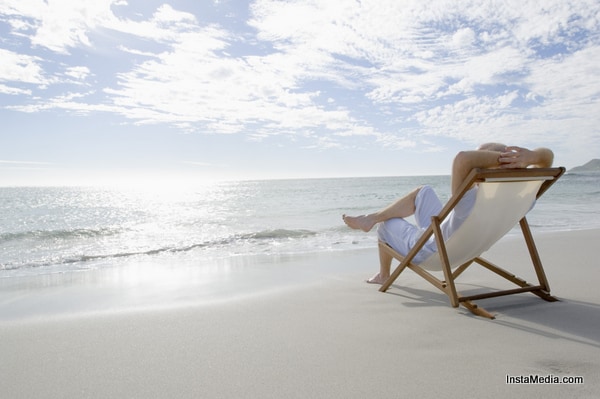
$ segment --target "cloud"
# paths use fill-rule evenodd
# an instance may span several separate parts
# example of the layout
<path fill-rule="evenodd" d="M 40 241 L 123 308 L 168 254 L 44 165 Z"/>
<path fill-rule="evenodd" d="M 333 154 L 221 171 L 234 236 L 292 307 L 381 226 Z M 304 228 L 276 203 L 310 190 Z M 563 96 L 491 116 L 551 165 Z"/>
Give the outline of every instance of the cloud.
<path fill-rule="evenodd" d="M 0 84 L 0 94 L 15 95 L 30 95 L 31 93 L 29 90 L 25 90 L 13 87 L 7 86 L 3 84 Z"/>
<path fill-rule="evenodd" d="M 50 81 L 45 77 L 40 57 L 21 54 L 8 50 L 0 48 L 0 58 L 2 61 L 0 64 L 0 81 L 9 82 L 13 82 L 16 84 L 22 84 L 20 83 L 43 85 L 50 83 Z"/>
<path fill-rule="evenodd" d="M 30 161 L 22 161 L 4 160 L 0 160 L 0 164 L 7 165 L 49 165 L 51 164 L 46 162 Z"/>
<path fill-rule="evenodd" d="M 35 161 L 22 161 L 4 160 L 0 160 L 0 169 L 5 169 L 12 171 L 37 171 L 44 170 L 48 167 L 53 165 L 52 163 Z"/>
<path fill-rule="evenodd" d="M 74 79 L 76 81 L 84 81 L 90 74 L 90 70 L 88 67 L 82 66 L 73 66 L 75 67 L 70 67 L 66 68 L 65 75 L 69 77 Z"/>
<path fill-rule="evenodd" d="M 65 54 L 71 49 L 81 45 L 90 47 L 89 33 L 112 17 L 111 6 L 117 1 L 111 0 L 102 0 L 71 2 L 67 1 L 31 1 L 25 2 L 17 0 L 6 0 L 0 9 L 0 13 L 4 14 L 18 33 L 28 37 L 33 47 L 43 47 L 55 52 Z"/>
<path fill-rule="evenodd" d="M 471 144 L 487 139 L 565 140 L 573 128 L 586 137 L 597 138 L 600 52 L 598 1 L 549 0 L 542 3 L 457 1 L 340 0 L 335 2 L 258 0 L 234 14 L 218 15 L 219 1 L 188 8 L 166 4 L 154 9 L 136 9 L 136 4 L 110 0 L 31 2 L 12 0 L 0 4 L 0 18 L 10 26 L 11 40 L 21 46 L 3 42 L 0 93 L 22 98 L 7 107 L 27 112 L 54 109 L 111 113 L 137 124 L 168 124 L 186 131 L 244 135 L 256 141 L 279 135 L 308 140 L 321 149 L 375 145 L 436 151 L 440 148 L 431 138 L 443 137 Z M 89 61 L 77 54 L 88 53 Z"/>

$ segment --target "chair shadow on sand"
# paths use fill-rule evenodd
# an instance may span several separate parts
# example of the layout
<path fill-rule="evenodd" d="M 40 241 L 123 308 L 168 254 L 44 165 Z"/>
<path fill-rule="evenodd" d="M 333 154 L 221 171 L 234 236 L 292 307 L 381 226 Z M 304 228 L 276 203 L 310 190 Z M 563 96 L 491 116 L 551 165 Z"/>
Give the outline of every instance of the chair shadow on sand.
<path fill-rule="evenodd" d="M 547 302 L 531 294 L 524 293 L 517 295 L 500 297 L 487 300 L 480 300 L 481 304 L 497 316 L 494 320 L 485 319 L 474 315 L 466 309 L 462 307 L 457 308 L 458 312 L 467 317 L 550 338 L 566 340 L 600 349 L 600 304 L 575 300 L 558 296 L 558 302 Z M 411 300 L 400 304 L 412 308 L 435 307 L 447 307 L 449 312 L 454 310 L 448 302 L 448 297 L 442 293 L 433 290 L 410 287 L 393 284 L 394 289 L 385 293 Z M 461 284 L 464 293 L 476 293 L 482 289 L 490 290 L 487 287 L 471 284 Z"/>

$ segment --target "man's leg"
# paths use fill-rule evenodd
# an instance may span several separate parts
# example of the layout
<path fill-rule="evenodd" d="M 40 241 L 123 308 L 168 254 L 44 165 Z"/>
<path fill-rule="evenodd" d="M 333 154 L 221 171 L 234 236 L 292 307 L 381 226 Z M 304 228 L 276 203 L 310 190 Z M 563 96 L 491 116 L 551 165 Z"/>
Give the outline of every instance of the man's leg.
<path fill-rule="evenodd" d="M 427 228 L 431 222 L 431 217 L 439 214 L 443 208 L 443 205 L 432 187 L 425 185 L 422 188 L 418 196 L 415 201 L 415 212 L 414 214 L 417 225 L 421 228 Z"/>
<path fill-rule="evenodd" d="M 390 275 L 391 265 L 393 258 L 388 252 L 383 250 L 379 245 L 379 251 L 380 271 L 374 276 L 367 280 L 367 283 L 378 284 L 382 284 L 388 279 Z"/>
<path fill-rule="evenodd" d="M 379 240 L 385 243 L 402 255 L 406 256 L 422 232 L 420 228 L 402 218 L 392 218 L 380 224 L 377 231 Z M 391 265 L 393 257 L 379 245 L 379 257 L 380 267 L 379 272 L 367 281 L 370 283 L 383 284 L 390 275 Z"/>
<path fill-rule="evenodd" d="M 393 218 L 405 218 L 414 214 L 415 212 L 415 200 L 421 188 L 420 186 L 382 210 L 370 214 L 353 217 L 351 216 L 343 215 L 344 222 L 352 229 L 359 229 L 366 232 L 370 231 L 375 224 L 386 221 Z"/>
<path fill-rule="evenodd" d="M 425 185 L 416 191 L 414 203 L 414 215 L 417 223 L 417 227 L 402 218 L 393 218 L 386 221 L 379 226 L 378 233 L 379 239 L 389 245 L 405 257 L 422 233 L 422 229 L 426 227 L 430 224 L 431 216 L 439 214 L 442 208 L 442 205 L 434 190 L 429 186 Z M 383 284 L 389 278 L 393 257 L 379 246 L 380 272 L 367 281 L 370 283 Z M 418 256 L 414 259 L 418 261 Z"/>

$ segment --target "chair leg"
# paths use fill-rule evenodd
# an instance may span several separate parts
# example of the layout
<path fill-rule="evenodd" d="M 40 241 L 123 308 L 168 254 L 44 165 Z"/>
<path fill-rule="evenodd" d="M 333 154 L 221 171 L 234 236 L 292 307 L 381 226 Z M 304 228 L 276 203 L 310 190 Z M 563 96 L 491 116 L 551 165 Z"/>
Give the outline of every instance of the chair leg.
<path fill-rule="evenodd" d="M 438 251 L 443 268 L 446 287 L 445 291 L 448 296 L 453 307 L 459 307 L 459 302 L 453 274 L 451 269 L 440 226 L 440 219 L 435 215 L 432 219 L 432 223 Z"/>
<path fill-rule="evenodd" d="M 524 216 L 519 223 L 526 242 L 535 271 L 538 278 L 539 283 L 542 287 L 545 292 L 549 293 L 550 289 L 548 281 L 544 270 L 530 229 L 527 221 Z"/>
<path fill-rule="evenodd" d="M 400 260 L 400 264 L 396 268 L 390 275 L 390 276 L 381 286 L 379 290 L 381 292 L 386 292 L 391 285 L 408 265 L 411 258 L 407 257 L 403 257 L 384 242 L 380 241 L 378 245 L 379 246 L 380 262 L 380 266 L 384 267 L 391 266 L 391 262 L 393 258 Z M 390 260 L 389 265 L 387 262 L 389 257 Z"/>
<path fill-rule="evenodd" d="M 548 301 L 557 301 L 558 299 L 550 295 L 550 293 L 546 289 L 541 280 L 539 285 L 535 286 L 518 277 L 512 273 L 505 270 L 481 257 L 477 257 L 474 261 L 485 268 L 520 287 L 522 289 L 507 290 L 491 294 L 487 297 L 500 296 L 499 293 L 506 292 L 506 294 L 524 292 L 530 292 Z"/>
<path fill-rule="evenodd" d="M 485 317 L 491 319 L 495 319 L 495 316 L 483 308 L 478 306 L 479 305 L 475 304 L 470 301 L 462 301 L 461 304 L 475 315 Z"/>

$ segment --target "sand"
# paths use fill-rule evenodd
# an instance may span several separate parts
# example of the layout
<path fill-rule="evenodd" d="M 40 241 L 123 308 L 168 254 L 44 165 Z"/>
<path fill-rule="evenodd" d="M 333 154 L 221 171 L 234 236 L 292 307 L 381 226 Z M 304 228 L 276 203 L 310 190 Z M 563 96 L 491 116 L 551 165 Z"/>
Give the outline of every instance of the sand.
<path fill-rule="evenodd" d="M 0 280 L 0 397 L 12 398 L 417 398 L 441 397 L 532 398 L 597 398 L 600 394 L 600 275 L 595 248 L 600 240 L 600 229 L 535 235 L 553 294 L 561 300 L 550 304 L 529 293 L 480 301 L 480 305 L 497 315 L 495 321 L 477 317 L 462 308 L 454 309 L 440 292 L 410 271 L 404 272 L 387 293 L 377 292 L 377 287 L 362 282 L 377 270 L 377 249 L 297 257 L 242 259 L 227 265 L 217 265 L 210 271 L 195 266 L 146 265 L 55 275 Z M 530 281 L 532 273 L 528 256 L 518 237 L 507 237 L 488 252 L 488 258 Z M 584 377 L 584 384 L 506 384 L 507 376 Z M 468 291 L 482 287 L 495 287 L 503 284 L 485 271 L 471 270 L 462 277 L 459 288 Z"/>

